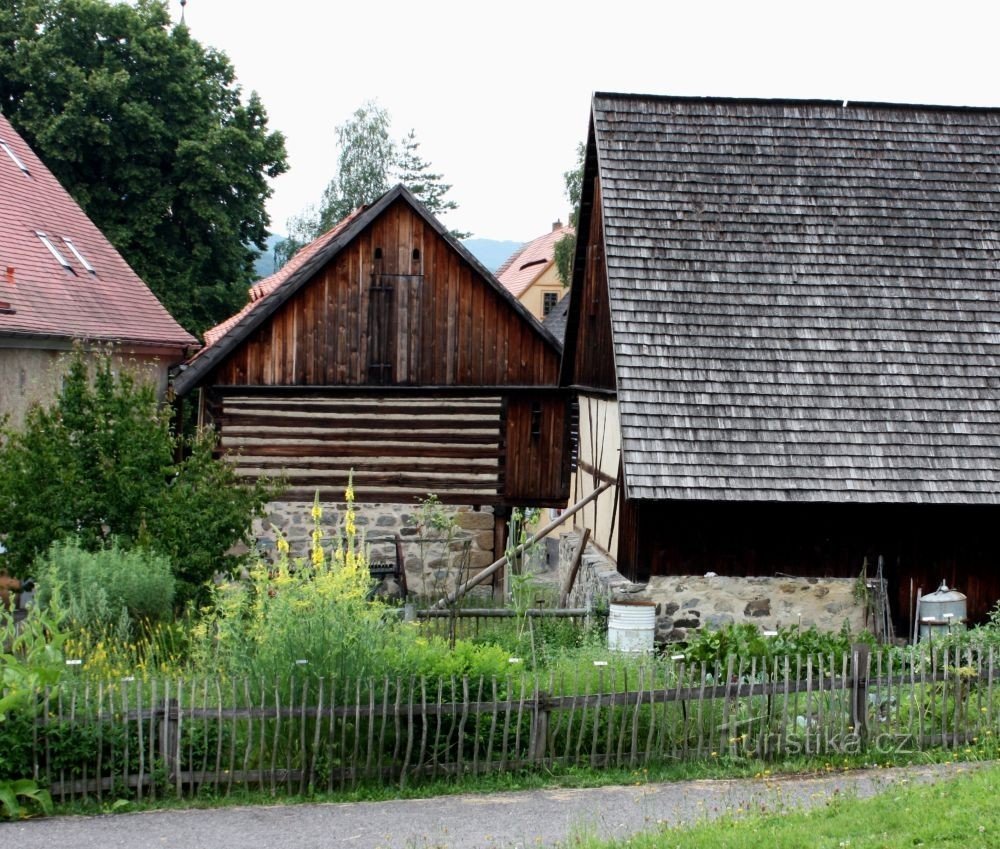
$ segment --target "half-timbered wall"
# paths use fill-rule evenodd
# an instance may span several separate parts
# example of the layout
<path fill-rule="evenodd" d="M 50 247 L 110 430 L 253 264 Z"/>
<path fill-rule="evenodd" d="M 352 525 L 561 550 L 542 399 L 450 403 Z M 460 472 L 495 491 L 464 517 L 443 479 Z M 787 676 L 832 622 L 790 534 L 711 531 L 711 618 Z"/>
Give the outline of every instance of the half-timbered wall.
<path fill-rule="evenodd" d="M 556 385 L 559 353 L 527 325 L 524 318 L 402 199 L 388 208 L 221 364 L 210 382 L 216 385 L 412 385 L 435 386 Z"/>
<path fill-rule="evenodd" d="M 574 502 L 583 499 L 605 482 L 618 480 L 620 465 L 620 432 L 617 403 L 614 399 L 582 395 L 579 399 L 579 455 L 573 481 L 572 498 Z M 591 529 L 591 540 L 603 550 L 614 556 L 618 547 L 618 519 L 624 490 L 614 484 L 575 516 L 575 527 Z"/>

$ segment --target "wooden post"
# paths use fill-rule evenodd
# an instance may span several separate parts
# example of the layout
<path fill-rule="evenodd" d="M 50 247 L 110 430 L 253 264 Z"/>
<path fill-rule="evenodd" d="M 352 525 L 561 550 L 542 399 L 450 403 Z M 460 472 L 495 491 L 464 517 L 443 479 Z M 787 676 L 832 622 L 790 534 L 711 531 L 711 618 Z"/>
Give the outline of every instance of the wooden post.
<path fill-rule="evenodd" d="M 174 699 L 169 699 L 164 702 L 159 712 L 158 737 L 160 759 L 167 774 L 167 780 L 172 783 L 177 776 L 179 766 L 177 758 L 178 748 L 179 726 L 178 722 L 179 712 L 178 702 Z"/>
<path fill-rule="evenodd" d="M 564 608 L 567 606 L 569 595 L 574 585 L 580 566 L 585 549 L 591 534 L 591 528 L 584 528 L 581 534 L 580 540 L 572 558 L 569 571 L 560 596 L 559 607 Z"/>
<path fill-rule="evenodd" d="M 495 559 L 504 554 L 507 545 L 508 521 L 510 514 L 510 509 L 503 506 L 495 506 L 494 511 L 494 545 L 493 550 Z M 493 600 L 505 600 L 506 569 L 502 567 L 493 577 L 491 593 Z"/>
<path fill-rule="evenodd" d="M 533 764 L 542 765 L 546 757 L 550 715 L 549 695 L 544 692 L 537 692 L 534 709 L 532 716 L 532 725 L 530 733 L 531 750 L 529 754 L 529 759 Z"/>
<path fill-rule="evenodd" d="M 868 675 L 870 656 L 870 647 L 863 643 L 852 644 L 852 677 L 851 720 L 855 731 L 859 736 L 863 745 L 867 740 L 867 725 Z"/>

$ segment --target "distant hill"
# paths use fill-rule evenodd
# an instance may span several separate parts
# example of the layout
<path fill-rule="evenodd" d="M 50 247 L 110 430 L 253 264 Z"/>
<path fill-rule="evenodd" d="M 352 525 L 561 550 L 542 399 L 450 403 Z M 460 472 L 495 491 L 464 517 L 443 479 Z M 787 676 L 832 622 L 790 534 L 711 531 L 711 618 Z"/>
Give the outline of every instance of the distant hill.
<path fill-rule="evenodd" d="M 265 251 L 257 258 L 254 267 L 257 279 L 262 279 L 269 276 L 274 273 L 275 269 L 274 260 L 274 248 L 276 244 L 285 239 L 285 235 L 275 234 L 270 234 L 267 239 Z"/>
<path fill-rule="evenodd" d="M 463 245 L 490 271 L 495 272 L 523 243 L 512 241 L 505 241 L 474 238 L 463 241 Z"/>
<path fill-rule="evenodd" d="M 523 243 L 513 241 L 482 239 L 476 238 L 463 241 L 464 246 L 490 271 L 495 272 Z M 274 257 L 274 246 L 286 237 L 279 234 L 269 234 L 265 250 L 255 262 L 255 273 L 258 279 L 262 279 L 271 275 L 275 272 Z"/>

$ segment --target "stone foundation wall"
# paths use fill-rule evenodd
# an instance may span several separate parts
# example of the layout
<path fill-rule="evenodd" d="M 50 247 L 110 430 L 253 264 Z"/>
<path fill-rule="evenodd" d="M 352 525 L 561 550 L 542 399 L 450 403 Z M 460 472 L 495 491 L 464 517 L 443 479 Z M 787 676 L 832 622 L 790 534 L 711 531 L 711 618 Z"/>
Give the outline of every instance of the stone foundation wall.
<path fill-rule="evenodd" d="M 864 630 L 864 604 L 855 597 L 857 579 L 697 576 L 656 576 L 646 584 L 633 584 L 621 575 L 607 556 L 592 546 L 587 546 L 570 600 L 571 606 L 582 606 L 623 598 L 651 600 L 656 603 L 656 642 L 684 641 L 690 631 L 703 627 L 718 628 L 729 624 L 752 623 L 766 631 L 794 625 L 804 628 L 814 626 L 821 631 L 839 631 L 846 622 L 854 633 Z M 563 534 L 560 540 L 559 571 L 561 579 L 566 575 L 579 539 L 578 533 Z"/>
<path fill-rule="evenodd" d="M 450 542 L 445 534 L 420 526 L 419 505 L 383 504 L 357 504 L 355 508 L 356 524 L 365 537 L 373 562 L 395 562 L 395 534 L 401 537 L 409 592 L 413 594 L 436 597 L 455 588 L 457 584 L 494 562 L 494 515 L 491 507 L 475 508 L 463 506 L 441 505 L 441 515 L 454 518 L 455 527 Z M 302 556 L 307 552 L 312 529 L 311 504 L 300 502 L 270 502 L 266 518 L 254 522 L 254 533 L 258 548 L 265 557 L 273 559 L 276 552 L 276 527 L 287 538 L 292 556 Z M 345 509 L 343 503 L 323 503 L 321 526 L 327 536 L 333 536 L 342 523 Z M 483 589 L 480 593 L 491 592 L 488 578 Z"/>

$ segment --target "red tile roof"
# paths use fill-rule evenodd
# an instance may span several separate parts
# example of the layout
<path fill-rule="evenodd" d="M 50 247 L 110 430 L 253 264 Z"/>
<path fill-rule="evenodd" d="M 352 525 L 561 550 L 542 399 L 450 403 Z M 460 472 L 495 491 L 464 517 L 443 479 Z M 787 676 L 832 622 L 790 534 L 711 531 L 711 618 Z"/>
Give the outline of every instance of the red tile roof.
<path fill-rule="evenodd" d="M 501 266 L 496 275 L 499 280 L 514 297 L 520 297 L 554 261 L 554 245 L 564 236 L 575 232 L 571 226 L 565 224 L 528 243 L 518 250 Z"/>
<path fill-rule="evenodd" d="M 214 344 L 247 315 L 252 312 L 263 299 L 289 279 L 311 258 L 330 243 L 334 238 L 345 230 L 367 207 L 359 207 L 332 228 L 301 249 L 280 269 L 270 276 L 255 283 L 249 290 L 249 302 L 242 310 L 204 333 L 206 349 Z"/>
<path fill-rule="evenodd" d="M 197 345 L 197 340 L 185 331 L 172 317 L 4 117 L 0 116 L 0 159 L 0 336 L 36 336 L 122 342 L 133 345 L 182 349 Z M 39 237 L 41 232 L 66 262 L 66 268 Z M 28 169 L 26 174 L 17 163 L 15 157 Z"/>

